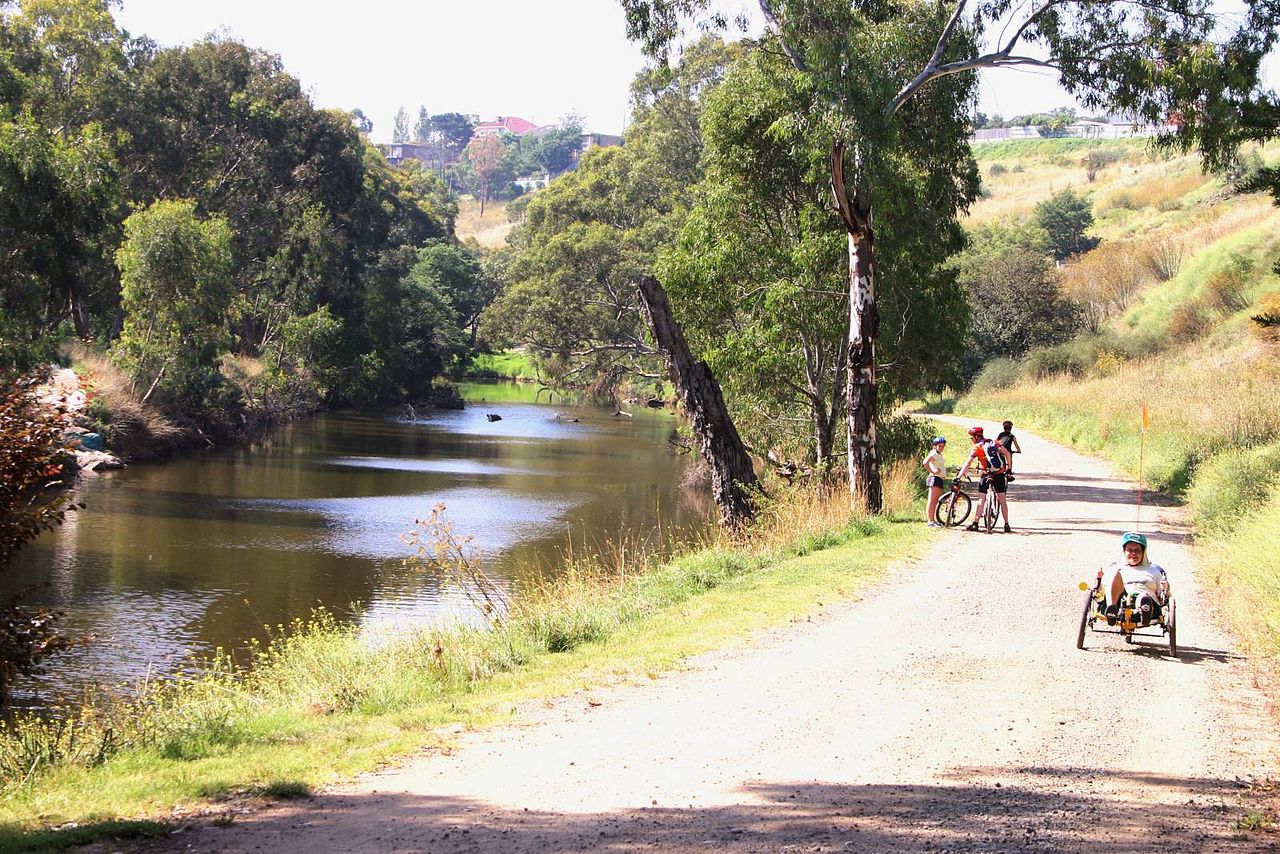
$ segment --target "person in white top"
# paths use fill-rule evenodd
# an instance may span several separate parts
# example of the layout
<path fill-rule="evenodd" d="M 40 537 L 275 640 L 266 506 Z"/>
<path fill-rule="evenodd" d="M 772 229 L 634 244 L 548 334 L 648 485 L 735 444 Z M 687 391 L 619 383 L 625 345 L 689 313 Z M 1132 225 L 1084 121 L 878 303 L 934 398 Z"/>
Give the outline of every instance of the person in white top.
<path fill-rule="evenodd" d="M 938 436 L 931 439 L 931 449 L 924 459 L 922 464 L 928 473 L 926 477 L 926 485 L 928 489 L 927 523 L 928 527 L 942 527 L 937 518 L 937 508 L 944 485 L 944 480 L 946 476 L 946 466 L 943 454 L 946 444 L 945 438 Z"/>
<path fill-rule="evenodd" d="M 1107 612 L 1109 616 L 1117 614 L 1124 597 L 1131 596 L 1136 617 L 1143 623 L 1151 622 L 1171 594 L 1166 571 L 1158 565 L 1151 563 L 1147 554 L 1147 538 L 1138 532 L 1129 532 L 1122 537 L 1123 560 L 1115 561 L 1103 570 L 1111 576 L 1107 582 Z"/>

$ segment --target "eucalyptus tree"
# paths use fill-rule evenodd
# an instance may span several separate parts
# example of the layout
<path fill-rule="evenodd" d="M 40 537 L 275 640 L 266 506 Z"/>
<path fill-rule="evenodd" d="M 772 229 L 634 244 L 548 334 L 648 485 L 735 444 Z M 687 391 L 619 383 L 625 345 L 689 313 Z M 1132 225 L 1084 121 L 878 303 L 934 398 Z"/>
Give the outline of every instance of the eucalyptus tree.
<path fill-rule="evenodd" d="M 112 349 L 113 358 L 127 371 L 144 404 L 158 388 L 180 398 L 199 396 L 216 384 L 217 359 L 226 349 L 227 343 L 222 320 L 231 301 L 231 229 L 224 217 L 201 218 L 191 200 L 161 200 L 131 215 L 124 223 L 125 239 L 117 254 L 122 284 L 122 304 L 127 316 L 122 332 Z M 185 407 L 188 412 L 201 411 L 203 400 L 193 400 Z"/>
<path fill-rule="evenodd" d="M 833 461 L 836 430 L 843 412 L 848 315 L 843 226 L 828 201 L 828 134 L 809 79 L 788 65 L 772 39 L 767 38 L 732 67 L 723 83 L 707 98 L 702 117 L 706 171 L 693 211 L 683 230 L 680 250 L 671 256 L 663 274 L 685 324 L 743 411 L 758 414 L 744 424 L 769 444 L 796 432 L 789 424 L 807 424 L 812 458 L 825 469 Z M 892 397 L 958 377 L 957 351 L 965 320 L 963 293 L 944 263 L 964 238 L 951 212 L 977 192 L 977 173 L 971 158 L 916 157 L 909 150 L 879 176 L 890 206 L 918 211 L 880 234 L 880 255 L 888 286 L 882 294 Z M 952 126 L 952 145 L 964 138 L 964 126 Z"/>
<path fill-rule="evenodd" d="M 1199 144 L 1210 161 L 1222 157 L 1244 135 L 1238 119 L 1259 96 L 1260 64 L 1276 38 L 1276 3 L 1252 3 L 1232 28 L 1212 13 L 1211 0 L 1040 0 L 1021 4 L 1010 0 L 948 0 L 936 3 L 896 0 L 759 0 L 766 25 L 793 66 L 807 76 L 828 110 L 831 129 L 830 174 L 835 206 L 847 233 L 850 317 L 847 393 L 850 486 L 857 499 L 868 510 L 879 511 L 881 495 L 875 431 L 879 313 L 876 288 L 875 231 L 888 218 L 874 215 L 885 204 L 878 177 L 905 150 L 953 158 L 950 129 L 971 110 L 972 74 L 982 68 L 1039 67 L 1055 70 L 1062 86 L 1090 109 L 1122 110 L 1150 123 L 1178 119 L 1170 143 L 1186 146 Z M 689 17 L 708 16 L 712 0 L 622 0 L 629 34 L 655 56 L 665 56 Z M 711 14 L 703 22 L 716 28 L 728 24 L 723 15 Z"/>

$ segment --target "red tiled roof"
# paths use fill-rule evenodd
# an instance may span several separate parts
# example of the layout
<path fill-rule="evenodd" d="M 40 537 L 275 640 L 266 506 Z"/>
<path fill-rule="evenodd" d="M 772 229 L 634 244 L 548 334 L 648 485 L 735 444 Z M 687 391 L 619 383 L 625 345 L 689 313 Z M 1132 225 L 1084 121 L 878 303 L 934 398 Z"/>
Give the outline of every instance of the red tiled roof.
<path fill-rule="evenodd" d="M 522 135 L 536 129 L 538 126 L 522 118 L 512 116 L 510 117 L 500 117 L 494 121 L 481 123 L 475 126 L 475 131 L 494 129 L 505 130 L 516 135 Z"/>

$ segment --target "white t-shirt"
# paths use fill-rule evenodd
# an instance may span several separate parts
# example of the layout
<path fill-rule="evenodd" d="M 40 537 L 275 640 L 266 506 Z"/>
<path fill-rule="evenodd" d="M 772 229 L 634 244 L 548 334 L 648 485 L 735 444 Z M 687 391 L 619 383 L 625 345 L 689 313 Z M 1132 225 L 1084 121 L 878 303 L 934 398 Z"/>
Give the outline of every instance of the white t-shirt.
<path fill-rule="evenodd" d="M 1144 565 L 1131 566 L 1124 562 L 1117 562 L 1112 564 L 1112 572 L 1119 572 L 1124 583 L 1126 593 L 1131 594 L 1146 592 L 1159 602 L 1161 596 L 1160 583 L 1165 574 L 1164 570 L 1158 565 L 1149 563 Z"/>
<path fill-rule="evenodd" d="M 939 477 L 945 477 L 946 473 L 946 465 L 942 453 L 935 448 L 924 458 L 923 464 L 930 474 Z"/>

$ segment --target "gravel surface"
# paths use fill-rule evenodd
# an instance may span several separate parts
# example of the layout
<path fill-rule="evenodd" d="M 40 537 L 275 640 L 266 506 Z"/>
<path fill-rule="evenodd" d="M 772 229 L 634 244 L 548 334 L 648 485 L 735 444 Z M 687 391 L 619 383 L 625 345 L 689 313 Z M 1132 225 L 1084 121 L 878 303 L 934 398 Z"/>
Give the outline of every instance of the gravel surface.
<path fill-rule="evenodd" d="M 196 826 L 144 846 L 148 850 L 340 852 L 706 851 L 1280 851 L 1280 835 L 1234 830 L 1250 782 L 1274 775 L 1280 740 L 1253 668 L 1222 629 L 1195 572 L 1175 508 L 1143 508 L 1153 559 L 1168 568 L 1178 604 L 1179 659 L 1171 659 L 1161 636 L 1126 644 L 1118 635 L 1093 633 L 1082 652 L 1074 647 L 1083 595 L 1076 585 L 1119 554 L 1119 535 L 1134 525 L 1135 489 L 1104 464 L 1023 432 L 1011 500 L 1013 535 L 939 531 L 928 559 L 901 568 L 859 601 L 815 608 L 813 620 L 759 635 L 740 647 L 692 659 L 688 668 L 644 684 L 589 691 L 519 713 L 519 725 L 459 735 L 453 752 L 425 755 L 306 800 L 251 812 L 227 826 Z"/>

